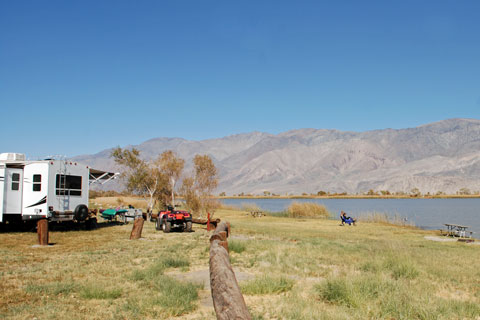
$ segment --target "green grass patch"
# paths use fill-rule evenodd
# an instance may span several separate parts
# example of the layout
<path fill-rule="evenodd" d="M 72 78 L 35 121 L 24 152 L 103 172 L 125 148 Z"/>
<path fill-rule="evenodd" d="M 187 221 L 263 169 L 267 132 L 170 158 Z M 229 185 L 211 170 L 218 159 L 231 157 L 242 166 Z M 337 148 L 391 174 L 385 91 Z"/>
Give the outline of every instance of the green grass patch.
<path fill-rule="evenodd" d="M 366 301 L 375 300 L 379 297 L 385 294 L 386 295 L 396 286 L 387 279 L 379 277 L 366 275 L 368 276 L 348 277 L 336 277 L 330 278 L 321 283 L 314 286 L 314 289 L 319 297 L 321 299 L 327 302 L 354 308 L 359 308 L 365 305 Z"/>
<path fill-rule="evenodd" d="M 153 289 L 159 292 L 159 296 L 154 300 L 154 304 L 162 309 L 162 311 L 165 315 L 172 316 L 178 316 L 192 311 L 196 309 L 196 302 L 198 299 L 198 290 L 202 288 L 202 285 L 187 282 L 183 282 L 168 276 L 162 275 L 164 276 L 157 277 L 155 282 L 152 283 Z"/>
<path fill-rule="evenodd" d="M 136 281 L 140 281 L 154 278 L 159 275 L 162 275 L 166 269 L 171 268 L 181 268 L 184 270 L 190 266 L 189 261 L 183 258 L 173 257 L 163 257 L 163 258 L 156 260 L 153 265 L 152 265 L 146 269 L 142 270 L 135 270 L 132 275 L 132 279 Z"/>
<path fill-rule="evenodd" d="M 294 285 L 294 281 L 285 277 L 278 277 L 262 276 L 256 278 L 252 280 L 247 281 L 241 284 L 241 289 L 242 293 L 249 295 L 258 295 L 273 294 L 285 292 L 290 291 Z"/>
<path fill-rule="evenodd" d="M 411 280 L 417 278 L 419 274 L 419 272 L 417 268 L 414 264 L 410 259 L 405 257 L 401 258 L 396 257 L 394 258 L 390 258 L 385 261 L 384 265 L 386 269 L 391 271 L 393 278 L 398 279 L 402 278 Z"/>
<path fill-rule="evenodd" d="M 74 291 L 79 287 L 73 282 L 53 282 L 55 283 L 41 284 L 28 284 L 25 289 L 25 292 L 33 294 L 50 295 L 67 295 Z"/>
<path fill-rule="evenodd" d="M 282 211 L 278 212 L 266 212 L 266 215 L 273 217 L 285 218 L 289 217 L 289 215 L 288 211 Z"/>
<path fill-rule="evenodd" d="M 122 290 L 120 289 L 115 288 L 111 289 L 106 289 L 97 285 L 91 285 L 83 288 L 80 292 L 80 297 L 84 298 L 85 299 L 104 299 L 111 300 L 119 298 L 122 296 Z"/>
<path fill-rule="evenodd" d="M 246 246 L 247 247 L 244 241 L 234 240 L 230 240 L 229 242 L 228 240 L 228 245 L 229 251 L 237 253 L 241 253 L 246 250 Z"/>

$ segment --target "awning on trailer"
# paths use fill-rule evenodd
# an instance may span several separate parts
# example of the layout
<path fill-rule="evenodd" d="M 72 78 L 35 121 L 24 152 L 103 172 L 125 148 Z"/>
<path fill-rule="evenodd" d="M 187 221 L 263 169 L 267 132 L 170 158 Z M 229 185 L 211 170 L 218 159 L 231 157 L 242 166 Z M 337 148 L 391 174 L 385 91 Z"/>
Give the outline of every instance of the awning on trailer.
<path fill-rule="evenodd" d="M 109 181 L 118 177 L 120 173 L 108 172 L 91 168 L 89 170 L 89 183 L 92 184 L 96 183 L 103 184 L 104 184 Z"/>

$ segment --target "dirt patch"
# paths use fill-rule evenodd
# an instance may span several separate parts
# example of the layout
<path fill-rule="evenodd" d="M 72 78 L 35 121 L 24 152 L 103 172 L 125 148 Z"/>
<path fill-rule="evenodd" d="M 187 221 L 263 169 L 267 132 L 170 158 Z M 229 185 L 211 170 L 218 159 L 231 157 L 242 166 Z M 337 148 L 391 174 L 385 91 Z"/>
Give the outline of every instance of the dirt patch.
<path fill-rule="evenodd" d="M 433 236 L 425 236 L 424 238 L 431 241 L 442 242 L 456 242 L 457 240 L 457 239 L 445 237 Z"/>
<path fill-rule="evenodd" d="M 232 235 L 231 234 L 230 239 L 237 240 L 250 240 L 254 238 L 245 235 L 239 234 L 235 234 L 237 235 Z"/>
<path fill-rule="evenodd" d="M 178 279 L 183 281 L 187 281 L 199 284 L 202 284 L 205 290 L 210 290 L 210 276 L 209 269 L 198 269 L 200 270 L 195 270 L 183 273 L 173 272 L 168 272 L 164 274 L 174 277 Z M 239 282 L 247 280 L 254 278 L 253 274 L 246 273 L 234 268 L 234 272 L 237 280 Z"/>

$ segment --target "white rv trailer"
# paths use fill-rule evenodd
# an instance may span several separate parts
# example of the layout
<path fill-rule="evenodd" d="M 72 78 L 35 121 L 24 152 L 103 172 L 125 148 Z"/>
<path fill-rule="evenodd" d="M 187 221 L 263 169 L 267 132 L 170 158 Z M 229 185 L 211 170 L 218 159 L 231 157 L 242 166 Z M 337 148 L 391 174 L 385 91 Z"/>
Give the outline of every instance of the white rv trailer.
<path fill-rule="evenodd" d="M 89 185 L 95 183 L 104 183 L 116 177 L 118 173 L 107 172 L 93 169 L 73 161 L 51 159 L 36 161 L 25 161 L 25 154 L 11 153 L 1 153 L 0 158 L 0 222 L 19 220 L 35 220 L 47 217 L 50 221 L 83 221 L 89 218 L 88 202 L 89 196 Z"/>

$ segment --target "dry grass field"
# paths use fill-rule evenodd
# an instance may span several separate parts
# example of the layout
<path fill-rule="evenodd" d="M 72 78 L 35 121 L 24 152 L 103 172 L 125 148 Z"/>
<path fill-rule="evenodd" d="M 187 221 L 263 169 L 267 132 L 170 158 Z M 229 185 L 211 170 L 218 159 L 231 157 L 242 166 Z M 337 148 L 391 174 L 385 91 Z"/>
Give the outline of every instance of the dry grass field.
<path fill-rule="evenodd" d="M 424 236 L 432 236 L 433 232 L 378 223 L 360 223 L 356 226 L 339 226 L 339 221 L 323 219 L 299 219 L 269 216 L 254 218 L 246 212 L 222 209 L 214 216 L 232 222 L 232 236 L 229 240 L 231 261 L 254 319 L 480 319 L 480 246 L 473 244 L 427 241 Z M 146 221 L 141 240 L 128 241 L 132 225 L 110 224 L 102 222 L 97 230 L 59 230 L 50 232 L 50 247 L 36 247 L 36 232 L 0 232 L 0 319 L 215 319 L 208 286 L 208 258 L 209 234 L 202 226 L 194 225 L 194 233 L 165 233 L 155 230 L 153 223 Z"/>

